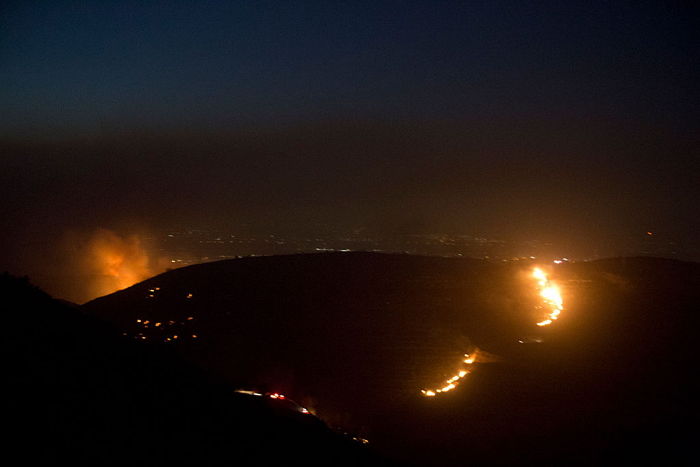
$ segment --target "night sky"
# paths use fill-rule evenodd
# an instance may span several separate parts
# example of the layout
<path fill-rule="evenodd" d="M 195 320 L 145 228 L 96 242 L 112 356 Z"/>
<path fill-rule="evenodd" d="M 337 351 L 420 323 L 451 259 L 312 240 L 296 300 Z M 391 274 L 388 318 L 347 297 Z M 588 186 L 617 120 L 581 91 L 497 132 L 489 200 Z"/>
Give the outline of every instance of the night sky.
<path fill-rule="evenodd" d="M 700 83 L 700 14 L 692 2 L 413 2 L 157 2 L 123 1 L 3 2 L 0 11 L 0 212 L 3 220 L 0 270 L 29 274 L 70 233 L 106 228 L 119 232 L 147 232 L 179 225 L 234 229 L 244 225 L 257 232 L 313 231 L 319 224 L 341 230 L 365 229 L 380 234 L 450 232 L 518 239 L 551 240 L 589 247 L 609 236 L 640 235 L 649 230 L 686 244 L 698 238 Z"/>

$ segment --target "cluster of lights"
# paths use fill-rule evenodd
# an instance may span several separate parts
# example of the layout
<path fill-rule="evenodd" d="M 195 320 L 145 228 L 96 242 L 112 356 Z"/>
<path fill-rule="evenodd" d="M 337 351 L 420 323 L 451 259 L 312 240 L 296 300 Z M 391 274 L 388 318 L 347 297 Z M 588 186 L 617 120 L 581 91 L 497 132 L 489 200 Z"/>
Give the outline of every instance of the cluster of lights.
<path fill-rule="evenodd" d="M 445 383 L 443 387 L 432 389 L 422 389 L 421 394 L 426 397 L 434 397 L 440 394 L 448 392 L 456 388 L 460 381 L 469 374 L 472 372 L 470 368 L 476 361 L 477 350 L 471 353 L 473 354 L 465 354 L 462 363 L 463 365 L 467 365 L 467 367 L 460 370 L 454 375 L 445 381 Z"/>
<path fill-rule="evenodd" d="M 559 317 L 563 309 L 563 300 L 559 288 L 550 281 L 546 273 L 541 268 L 534 268 L 532 274 L 533 278 L 537 281 L 537 285 L 539 290 L 539 294 L 543 301 L 544 305 L 549 311 L 546 317 L 541 321 L 535 324 L 540 327 L 549 325 Z"/>
<path fill-rule="evenodd" d="M 162 289 L 159 287 L 155 287 L 148 289 L 146 296 L 147 299 L 151 298 L 155 298 L 157 292 L 158 292 Z M 193 298 L 193 294 L 188 292 L 185 296 L 186 299 L 191 299 Z"/>
<path fill-rule="evenodd" d="M 193 321 L 195 317 L 189 316 L 184 321 L 178 322 L 171 320 L 162 322 L 158 321 L 153 321 L 146 319 L 135 319 L 136 327 L 145 329 L 156 328 L 163 329 L 170 326 L 179 325 L 184 325 L 189 321 Z M 193 333 L 186 336 L 175 334 L 171 334 L 161 337 L 163 342 L 171 342 L 185 338 L 197 339 L 199 336 Z M 146 340 L 150 337 L 140 331 L 134 338 L 138 340 Z"/>
<path fill-rule="evenodd" d="M 154 327 L 160 327 L 171 326 L 179 323 L 173 320 L 170 320 L 166 322 L 160 322 L 142 319 L 136 319 L 136 324 L 141 327 L 148 328 L 152 325 Z M 186 321 L 190 321 L 194 320 L 194 317 L 190 316 L 186 318 Z M 179 322 L 180 325 L 184 325 L 186 322 Z"/>

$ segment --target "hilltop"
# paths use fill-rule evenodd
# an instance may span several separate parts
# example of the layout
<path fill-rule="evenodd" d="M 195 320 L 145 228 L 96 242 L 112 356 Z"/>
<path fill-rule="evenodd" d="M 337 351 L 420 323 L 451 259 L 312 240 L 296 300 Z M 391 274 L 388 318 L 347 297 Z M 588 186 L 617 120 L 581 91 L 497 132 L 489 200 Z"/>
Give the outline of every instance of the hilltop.
<path fill-rule="evenodd" d="M 533 324 L 537 298 L 527 277 L 531 263 L 491 263 L 477 260 L 364 253 L 334 253 L 234 259 L 173 270 L 85 305 L 81 309 L 115 323 L 131 339 L 170 348 L 234 384 L 284 391 L 311 407 L 330 425 L 343 427 L 366 436 L 377 449 L 397 459 L 422 463 L 469 460 L 476 463 L 503 463 L 524 461 L 595 462 L 615 456 L 642 455 L 636 446 L 647 442 L 645 456 L 689 448 L 680 422 L 696 420 L 696 404 L 692 401 L 695 337 L 700 270 L 698 264 L 649 258 L 632 258 L 565 264 L 550 269 L 553 277 L 562 287 L 567 308 L 557 324 L 542 330 Z M 455 392 L 432 400 L 421 396 L 419 390 L 446 378 L 465 353 L 478 348 L 487 356 Z M 542 341 L 538 344 L 522 344 L 533 336 Z"/>

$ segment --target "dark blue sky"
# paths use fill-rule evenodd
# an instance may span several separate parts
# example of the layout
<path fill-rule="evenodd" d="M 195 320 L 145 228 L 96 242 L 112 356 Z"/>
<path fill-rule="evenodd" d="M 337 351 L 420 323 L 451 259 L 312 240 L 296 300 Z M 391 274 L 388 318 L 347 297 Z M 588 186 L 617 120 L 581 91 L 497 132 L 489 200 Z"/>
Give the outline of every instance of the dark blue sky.
<path fill-rule="evenodd" d="M 49 131 L 74 132 L 150 127 L 225 127 L 242 124 L 265 125 L 321 119 L 458 120 L 478 118 L 609 118 L 637 123 L 675 125 L 690 117 L 697 102 L 697 11 L 663 2 L 631 2 L 593 3 L 497 1 L 473 2 L 172 2 L 118 1 L 74 2 L 13 2 L 3 8 L 0 41 L 0 100 L 3 104 L 2 133 L 12 135 L 25 132 L 47 135 Z"/>
<path fill-rule="evenodd" d="M 460 232 L 499 237 L 550 240 L 591 250 L 600 239 L 657 231 L 669 238 L 696 241 L 700 227 L 697 214 L 700 102 L 699 14 L 692 2 L 568 2 L 564 1 L 404 2 L 239 2 L 57 1 L 2 2 L 0 13 L 0 191 L 4 241 L 17 256 L 65 230 L 128 226 L 258 226 L 260 231 L 309 229 L 321 223 L 343 229 L 363 228 L 387 235 L 397 232 Z"/>

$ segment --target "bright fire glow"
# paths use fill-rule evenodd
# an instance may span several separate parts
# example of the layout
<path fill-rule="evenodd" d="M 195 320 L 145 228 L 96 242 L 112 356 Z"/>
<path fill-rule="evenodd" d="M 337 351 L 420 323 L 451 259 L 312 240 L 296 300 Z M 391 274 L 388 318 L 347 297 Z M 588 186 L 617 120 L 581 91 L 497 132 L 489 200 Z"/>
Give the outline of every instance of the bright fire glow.
<path fill-rule="evenodd" d="M 533 268 L 532 276 L 537 282 L 540 297 L 542 298 L 544 306 L 548 311 L 546 317 L 537 323 L 537 326 L 546 326 L 552 324 L 559 316 L 563 310 L 563 299 L 559 287 L 550 280 L 545 272 L 539 268 Z"/>
<path fill-rule="evenodd" d="M 564 308 L 563 303 L 563 299 L 559 288 L 554 282 L 550 280 L 546 272 L 540 268 L 535 267 L 532 272 L 532 276 L 535 280 L 537 284 L 537 288 L 543 304 L 541 308 L 546 308 L 546 315 L 537 323 L 537 326 L 546 326 L 552 324 L 560 315 Z M 472 370 L 472 366 L 479 361 L 479 349 L 476 349 L 469 354 L 465 354 L 461 363 L 462 367 L 452 376 L 445 380 L 441 387 L 426 389 L 421 389 L 421 394 L 426 397 L 435 397 L 455 389 L 458 385 Z M 487 354 L 485 358 L 482 354 L 482 361 L 490 361 Z M 525 341 L 520 340 L 521 344 Z"/>
<path fill-rule="evenodd" d="M 103 295 L 126 288 L 151 276 L 156 272 L 151 267 L 149 255 L 137 235 L 121 236 L 109 230 L 100 229 L 92 235 L 85 245 L 85 249 L 81 251 L 83 258 L 82 270 L 90 277 L 90 295 L 95 296 Z M 149 290 L 151 299 L 159 289 L 155 288 Z"/>
<path fill-rule="evenodd" d="M 426 397 L 433 397 L 450 391 L 456 388 L 460 381 L 471 372 L 470 366 L 474 364 L 477 360 L 478 348 L 470 354 L 465 354 L 462 363 L 463 367 L 455 374 L 446 380 L 442 387 L 433 389 L 422 389 L 421 394 Z M 465 369 L 464 365 L 468 365 Z"/>

